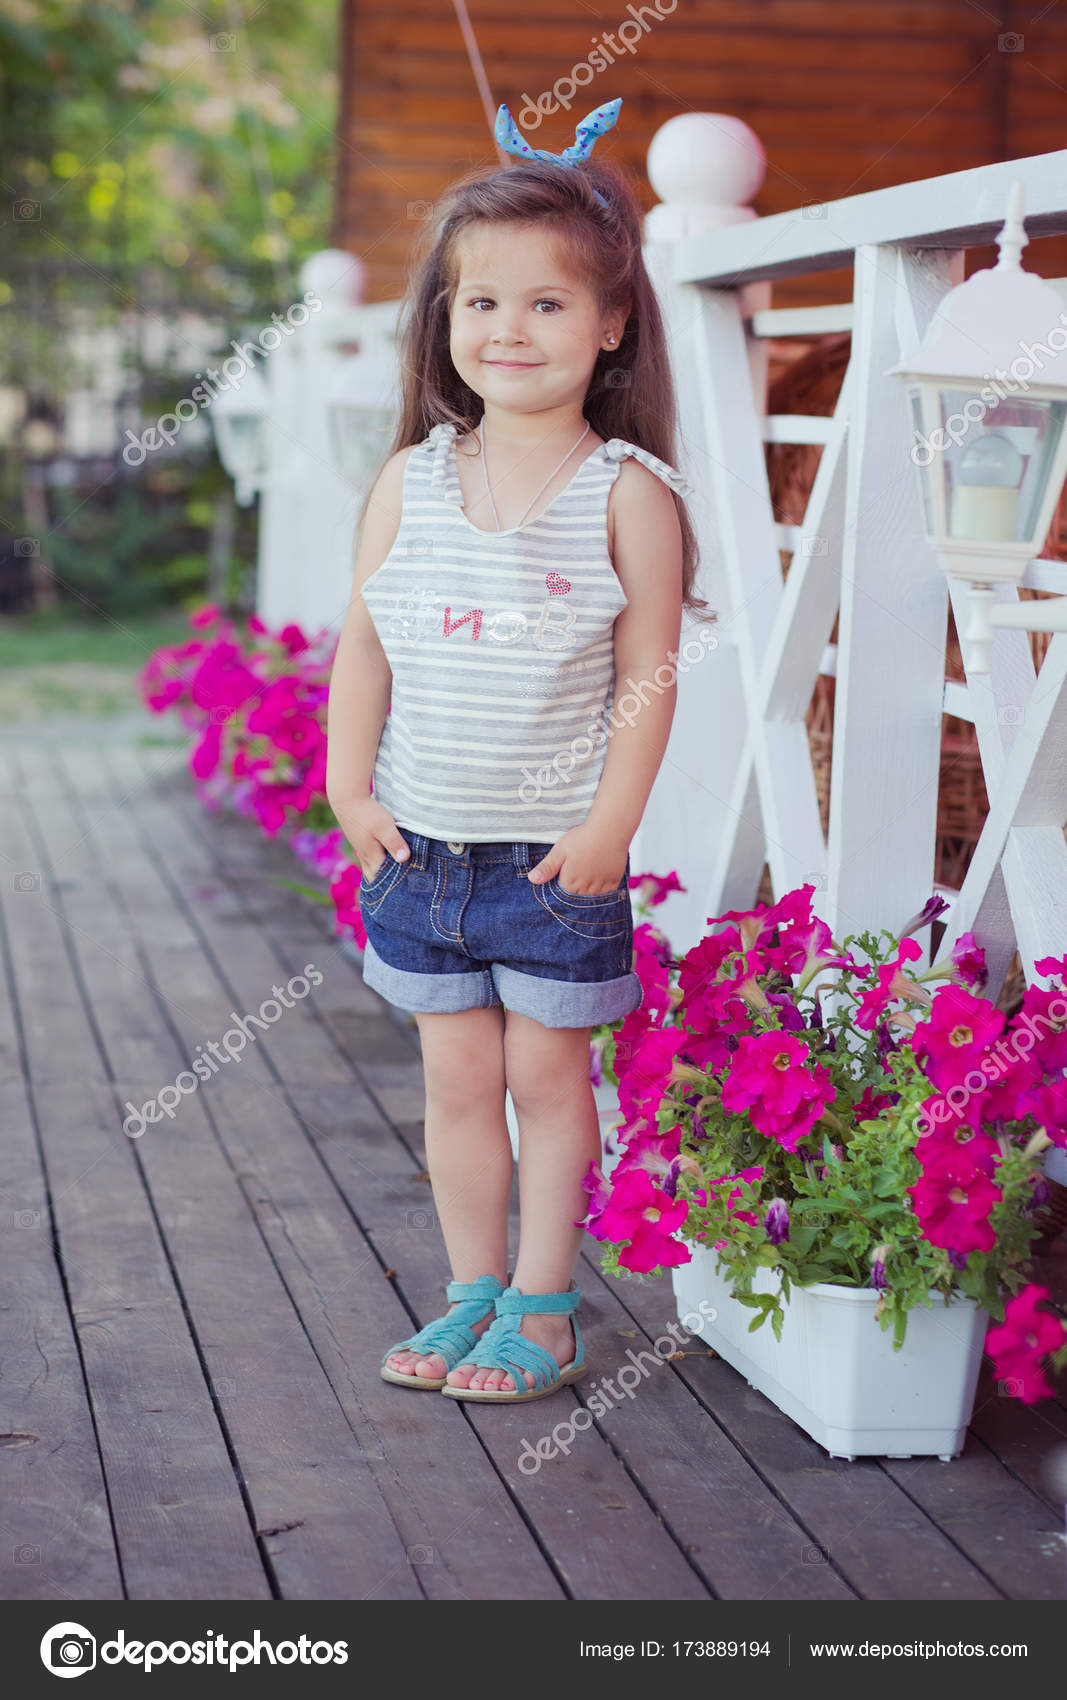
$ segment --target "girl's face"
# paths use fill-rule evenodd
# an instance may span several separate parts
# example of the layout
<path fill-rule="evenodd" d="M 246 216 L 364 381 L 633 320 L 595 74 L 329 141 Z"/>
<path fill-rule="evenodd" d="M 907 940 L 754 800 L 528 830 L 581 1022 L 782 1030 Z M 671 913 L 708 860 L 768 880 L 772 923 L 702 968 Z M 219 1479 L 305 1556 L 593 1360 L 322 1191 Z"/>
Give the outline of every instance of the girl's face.
<path fill-rule="evenodd" d="M 487 403 L 509 412 L 524 413 L 583 403 L 599 350 L 607 348 L 610 334 L 620 341 L 626 319 L 617 313 L 601 319 L 592 290 L 565 268 L 560 244 L 533 226 L 511 224 L 470 226 L 457 241 L 461 277 L 452 303 L 450 353 L 456 370 L 467 385 Z"/>

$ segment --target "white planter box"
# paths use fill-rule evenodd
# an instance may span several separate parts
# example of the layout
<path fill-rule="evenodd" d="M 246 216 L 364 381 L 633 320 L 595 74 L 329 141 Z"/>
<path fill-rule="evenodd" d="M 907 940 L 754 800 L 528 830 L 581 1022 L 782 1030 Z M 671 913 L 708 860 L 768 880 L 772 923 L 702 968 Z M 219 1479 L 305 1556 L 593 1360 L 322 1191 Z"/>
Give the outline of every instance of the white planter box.
<path fill-rule="evenodd" d="M 599 1114 L 602 1150 L 606 1162 L 611 1162 L 609 1136 L 620 1116 L 617 1085 L 607 1081 L 593 1088 Z M 519 1131 L 510 1091 L 506 1096 L 506 1116 L 513 1154 L 518 1157 Z"/>
<path fill-rule="evenodd" d="M 835 1457 L 936 1455 L 945 1462 L 961 1452 L 973 1408 L 988 1317 L 971 1299 L 958 1295 L 947 1308 L 938 1294 L 929 1309 L 922 1305 L 910 1309 L 902 1351 L 893 1351 L 892 1330 L 884 1331 L 873 1316 L 878 1291 L 818 1283 L 804 1289 L 792 1284 L 779 1343 L 769 1318 L 754 1334 L 747 1331 L 756 1312 L 735 1301 L 724 1278 L 715 1274 L 715 1253 L 694 1245 L 692 1262 L 672 1271 L 679 1314 L 716 1352 Z M 781 1282 L 777 1272 L 760 1269 L 753 1280 L 753 1292 L 776 1292 Z M 717 1313 L 698 1330 L 694 1326 L 699 1301 L 706 1298 Z"/>

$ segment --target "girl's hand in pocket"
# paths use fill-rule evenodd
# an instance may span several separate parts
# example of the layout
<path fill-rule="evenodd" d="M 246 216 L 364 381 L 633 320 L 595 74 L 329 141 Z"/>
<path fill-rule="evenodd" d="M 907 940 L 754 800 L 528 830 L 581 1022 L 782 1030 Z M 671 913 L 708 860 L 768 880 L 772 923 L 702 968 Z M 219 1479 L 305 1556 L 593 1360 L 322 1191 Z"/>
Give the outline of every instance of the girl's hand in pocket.
<path fill-rule="evenodd" d="M 369 881 L 375 877 L 386 857 L 390 852 L 399 862 L 407 859 L 410 853 L 408 844 L 388 809 L 371 796 L 334 812 L 352 848 L 363 878 Z"/>
<path fill-rule="evenodd" d="M 606 839 L 602 833 L 591 832 L 585 825 L 563 833 L 547 854 L 529 870 L 528 879 L 542 885 L 555 875 L 564 890 L 577 895 L 600 895 L 616 890 L 625 872 L 629 847 L 627 843 Z"/>

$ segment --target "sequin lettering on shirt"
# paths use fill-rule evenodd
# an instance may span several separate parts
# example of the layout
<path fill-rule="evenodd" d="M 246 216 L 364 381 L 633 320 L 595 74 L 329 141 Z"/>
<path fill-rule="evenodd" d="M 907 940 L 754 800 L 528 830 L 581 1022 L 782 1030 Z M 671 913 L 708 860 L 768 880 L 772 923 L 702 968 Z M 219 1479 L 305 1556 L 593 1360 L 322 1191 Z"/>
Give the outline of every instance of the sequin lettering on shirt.
<path fill-rule="evenodd" d="M 534 640 L 543 649 L 560 650 L 572 647 L 577 642 L 572 629 L 576 622 L 576 613 L 557 602 L 547 600 L 542 607 L 540 620 Z M 563 623 L 559 620 L 559 616 L 563 616 Z"/>
<path fill-rule="evenodd" d="M 421 636 L 429 635 L 436 627 L 437 619 L 436 608 L 440 598 L 435 592 L 422 588 L 397 596 L 396 610 L 389 619 L 387 629 L 390 636 L 414 642 Z"/>
<path fill-rule="evenodd" d="M 455 621 L 451 621 L 451 608 L 446 606 L 444 612 L 443 635 L 447 637 L 451 635 L 469 621 L 472 622 L 471 633 L 472 641 L 476 641 L 480 634 L 483 612 L 481 608 L 476 608 L 459 617 Z"/>

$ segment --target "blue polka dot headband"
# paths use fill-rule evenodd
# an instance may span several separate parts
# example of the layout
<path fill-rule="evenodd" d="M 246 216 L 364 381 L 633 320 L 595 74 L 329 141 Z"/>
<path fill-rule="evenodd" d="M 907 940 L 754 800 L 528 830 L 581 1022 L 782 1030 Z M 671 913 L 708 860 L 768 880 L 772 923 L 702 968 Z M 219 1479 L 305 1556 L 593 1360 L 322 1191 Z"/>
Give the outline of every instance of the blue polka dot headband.
<path fill-rule="evenodd" d="M 598 137 L 610 130 L 616 122 L 622 103 L 621 97 L 597 107 L 576 126 L 575 142 L 564 149 L 562 154 L 532 148 L 524 139 L 506 105 L 502 103 L 498 110 L 495 127 L 495 139 L 503 150 L 514 156 L 538 159 L 574 168 L 589 157 Z M 609 204 L 602 195 L 594 189 L 597 200 L 606 208 Z"/>

